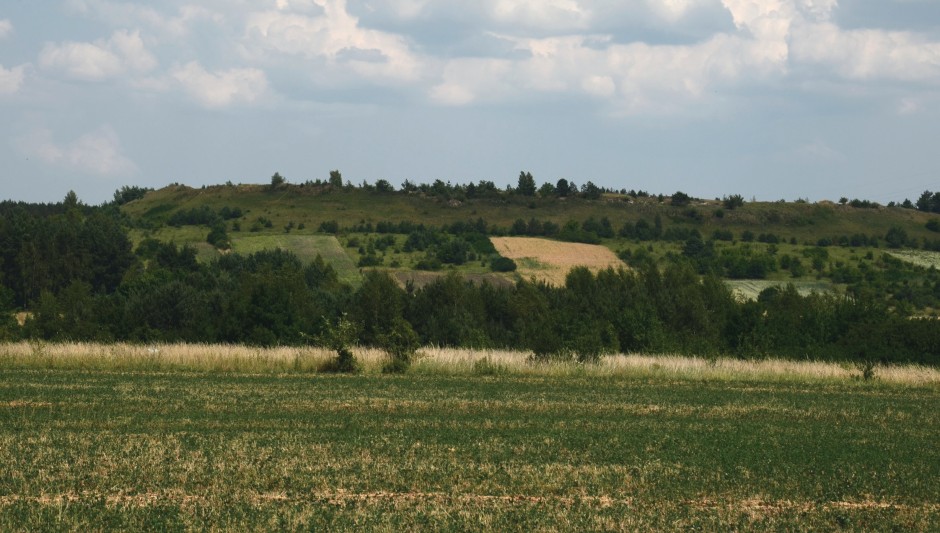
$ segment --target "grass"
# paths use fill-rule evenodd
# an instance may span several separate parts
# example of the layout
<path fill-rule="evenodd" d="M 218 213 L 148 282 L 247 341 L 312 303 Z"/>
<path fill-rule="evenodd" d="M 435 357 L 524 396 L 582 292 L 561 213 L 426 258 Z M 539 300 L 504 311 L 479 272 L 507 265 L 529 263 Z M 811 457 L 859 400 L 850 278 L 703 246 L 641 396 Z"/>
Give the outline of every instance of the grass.
<path fill-rule="evenodd" d="M 361 276 L 355 264 L 334 236 L 324 235 L 284 234 L 252 234 L 231 234 L 231 240 L 234 251 L 245 255 L 264 250 L 282 249 L 291 251 L 306 263 L 312 262 L 319 255 L 336 270 L 340 280 L 355 286 L 361 282 Z"/>
<path fill-rule="evenodd" d="M 921 250 L 902 250 L 887 252 L 892 256 L 915 265 L 923 267 L 928 269 L 932 268 L 936 269 L 940 268 L 940 252 Z"/>
<path fill-rule="evenodd" d="M 0 529 L 132 529 L 529 530 L 766 529 L 793 530 L 936 530 L 940 525 L 940 451 L 934 446 L 940 433 L 940 390 L 935 369 L 917 379 L 861 381 L 845 375 L 802 378 L 781 367 L 761 373 L 688 358 L 616 358 L 594 370 L 534 368 L 519 353 L 428 350 L 411 374 L 383 376 L 374 369 L 356 376 L 230 371 L 208 372 L 178 367 L 139 369 L 72 364 L 32 365 L 28 360 L 57 353 L 65 360 L 112 349 L 107 357 L 196 358 L 212 352 L 212 358 L 289 360 L 298 352 L 224 347 L 161 346 L 151 349 L 117 346 L 17 344 L 0 348 L 0 482 Z"/>

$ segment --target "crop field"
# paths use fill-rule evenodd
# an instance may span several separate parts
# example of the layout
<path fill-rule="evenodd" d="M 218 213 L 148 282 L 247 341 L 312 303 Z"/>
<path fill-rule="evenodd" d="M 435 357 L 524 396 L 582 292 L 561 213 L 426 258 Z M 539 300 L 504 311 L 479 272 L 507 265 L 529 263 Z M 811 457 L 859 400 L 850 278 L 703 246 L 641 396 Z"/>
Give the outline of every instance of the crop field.
<path fill-rule="evenodd" d="M 620 267 L 625 266 L 612 251 L 604 246 L 554 241 L 545 239 L 525 237 L 493 237 L 492 241 L 500 255 L 513 259 L 518 265 L 517 273 L 525 279 L 532 277 L 557 285 L 563 285 L 568 272 L 575 266 L 585 266 L 595 272 L 610 267 Z"/>
<path fill-rule="evenodd" d="M 835 286 L 830 282 L 826 281 L 806 280 L 725 280 L 726 285 L 730 287 L 735 294 L 750 300 L 756 300 L 759 294 L 764 290 L 771 287 L 784 287 L 788 284 L 792 284 L 796 288 L 797 292 L 804 296 L 815 292 L 820 294 L 832 292 Z"/>
<path fill-rule="evenodd" d="M 940 377 L 936 370 L 917 367 L 879 368 L 873 381 L 858 380 L 855 369 L 812 363 L 706 361 L 675 357 L 616 356 L 596 366 L 533 366 L 519 353 L 430 350 L 407 375 L 382 375 L 377 368 L 378 352 L 358 352 L 368 363 L 362 375 L 315 374 L 296 360 L 327 356 L 313 348 L 263 350 L 223 346 L 17 345 L 0 348 L 0 530 L 167 529 L 543 530 L 750 529 L 809 530 L 935 530 L 940 528 Z"/>

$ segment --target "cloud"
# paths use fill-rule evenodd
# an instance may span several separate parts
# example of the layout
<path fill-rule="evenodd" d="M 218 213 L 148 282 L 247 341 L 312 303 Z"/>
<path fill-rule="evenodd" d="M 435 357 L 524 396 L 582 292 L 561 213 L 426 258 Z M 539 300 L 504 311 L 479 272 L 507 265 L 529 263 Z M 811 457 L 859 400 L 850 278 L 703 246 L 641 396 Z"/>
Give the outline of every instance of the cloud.
<path fill-rule="evenodd" d="M 21 150 L 28 155 L 37 157 L 44 162 L 86 174 L 103 177 L 125 176 L 137 173 L 137 166 L 129 159 L 121 153 L 121 144 L 117 134 L 111 126 L 104 125 L 79 137 L 71 142 L 60 144 L 54 140 L 51 131 L 44 129 L 38 130 L 18 143 Z"/>
<path fill-rule="evenodd" d="M 178 8 L 175 15 L 168 15 L 146 5 L 136 3 L 120 2 L 113 2 L 106 0 L 67 0 L 66 5 L 72 12 L 100 20 L 114 26 L 134 27 L 143 26 L 170 38 L 177 38 L 189 35 L 193 24 L 202 20 L 209 20 L 221 25 L 225 17 L 218 12 L 199 5 L 185 4 Z M 229 2 L 220 7 L 232 9 L 236 7 Z"/>
<path fill-rule="evenodd" d="M 6 38 L 13 33 L 13 26 L 11 22 L 7 19 L 0 19 L 0 39 Z"/>
<path fill-rule="evenodd" d="M 250 13 L 247 18 L 244 41 L 249 56 L 262 60 L 272 56 L 291 56 L 321 61 L 332 69 L 347 72 L 374 82 L 392 82 L 396 83 L 414 81 L 420 76 L 420 62 L 411 51 L 405 38 L 396 34 L 361 27 L 357 18 L 348 13 L 345 0 L 323 0 L 322 5 L 322 14 L 315 16 L 293 12 L 294 4 L 282 0 L 277 3 L 282 9 Z"/>
<path fill-rule="evenodd" d="M 0 65 L 0 95 L 17 93 L 23 84 L 24 76 L 25 66 L 19 66 L 7 69 Z"/>
<path fill-rule="evenodd" d="M 931 42 L 915 34 L 907 32 L 891 32 L 880 30 L 842 30 L 831 23 L 806 25 L 795 32 L 792 46 L 794 62 L 824 67 L 826 72 L 831 72 L 847 80 L 878 80 L 925 81 L 940 82 L 940 42 Z"/>
<path fill-rule="evenodd" d="M 45 69 L 62 71 L 67 77 L 88 81 L 98 81 L 116 77 L 129 72 L 143 73 L 151 70 L 157 66 L 157 60 L 146 48 L 138 31 L 119 30 L 114 32 L 108 41 L 98 40 L 92 43 L 84 42 L 66 42 L 59 44 L 47 43 L 40 53 L 39 64 Z"/>
<path fill-rule="evenodd" d="M 252 68 L 238 68 L 209 72 L 198 63 L 194 61 L 183 66 L 174 68 L 170 74 L 171 78 L 180 84 L 188 94 L 201 104 L 209 108 L 222 108 L 239 102 L 250 103 L 255 101 L 267 91 L 268 84 L 265 72 Z"/>

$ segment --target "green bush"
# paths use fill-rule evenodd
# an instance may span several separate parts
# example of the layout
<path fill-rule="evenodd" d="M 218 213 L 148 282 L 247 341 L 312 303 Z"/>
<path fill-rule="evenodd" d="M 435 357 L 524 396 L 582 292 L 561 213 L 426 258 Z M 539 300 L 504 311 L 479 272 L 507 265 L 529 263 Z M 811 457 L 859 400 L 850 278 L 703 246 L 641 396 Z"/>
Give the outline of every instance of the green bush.
<path fill-rule="evenodd" d="M 389 361 L 383 366 L 383 373 L 401 373 L 406 371 L 410 366 L 420 345 L 420 341 L 411 324 L 401 317 L 396 317 L 392 323 L 390 331 L 379 336 L 379 345 L 389 354 Z"/>
<path fill-rule="evenodd" d="M 514 272 L 517 268 L 517 264 L 510 258 L 501 256 L 494 258 L 491 262 L 491 269 L 495 272 Z"/>
<path fill-rule="evenodd" d="M 325 345 L 336 352 L 337 356 L 318 369 L 322 372 L 337 373 L 358 373 L 362 367 L 349 347 L 357 337 L 358 327 L 343 315 L 334 327 L 328 324 L 321 339 Z"/>

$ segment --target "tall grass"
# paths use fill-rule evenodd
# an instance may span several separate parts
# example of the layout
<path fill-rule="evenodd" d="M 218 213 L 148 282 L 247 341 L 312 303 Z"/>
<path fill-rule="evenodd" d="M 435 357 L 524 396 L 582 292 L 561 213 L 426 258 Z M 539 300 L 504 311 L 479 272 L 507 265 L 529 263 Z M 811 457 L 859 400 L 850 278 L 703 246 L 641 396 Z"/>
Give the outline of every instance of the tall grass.
<path fill-rule="evenodd" d="M 849 381 L 863 379 L 863 370 L 851 364 L 774 359 L 746 360 L 723 358 L 708 359 L 677 355 L 618 354 L 605 356 L 596 364 L 581 364 L 564 361 L 534 363 L 528 352 L 501 350 L 484 350 L 426 347 L 419 351 L 411 372 L 459 375 L 563 375 L 626 377 L 669 377 L 678 379 L 804 381 Z M 0 367 L 82 369 L 113 371 L 141 371 L 184 370 L 198 372 L 230 372 L 268 374 L 291 373 L 315 373 L 336 355 L 331 350 L 318 347 L 282 347 L 266 348 L 221 344 L 164 344 L 152 345 L 73 343 L 46 343 L 33 341 L 0 344 Z M 906 385 L 940 385 L 940 369 L 916 365 L 875 366 L 873 381 Z M 387 360 L 387 354 L 380 349 L 358 347 L 353 350 L 365 374 L 378 374 Z"/>

